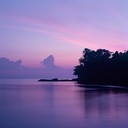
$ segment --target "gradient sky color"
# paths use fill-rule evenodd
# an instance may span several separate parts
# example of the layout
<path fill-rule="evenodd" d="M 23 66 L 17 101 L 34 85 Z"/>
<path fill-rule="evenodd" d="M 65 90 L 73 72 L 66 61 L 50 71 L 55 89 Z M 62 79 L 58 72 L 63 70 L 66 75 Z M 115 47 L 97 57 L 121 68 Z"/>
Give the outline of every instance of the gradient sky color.
<path fill-rule="evenodd" d="M 93 49 L 103 48 L 107 49 L 111 51 L 121 51 L 128 50 L 128 0 L 0 0 L 0 57 L 7 57 L 13 60 L 21 59 L 24 65 L 32 67 L 41 67 L 40 61 L 47 57 L 49 55 L 54 55 L 56 64 L 63 67 L 73 67 L 78 64 L 78 59 L 82 56 L 82 52 L 84 48 L 88 48 Z"/>

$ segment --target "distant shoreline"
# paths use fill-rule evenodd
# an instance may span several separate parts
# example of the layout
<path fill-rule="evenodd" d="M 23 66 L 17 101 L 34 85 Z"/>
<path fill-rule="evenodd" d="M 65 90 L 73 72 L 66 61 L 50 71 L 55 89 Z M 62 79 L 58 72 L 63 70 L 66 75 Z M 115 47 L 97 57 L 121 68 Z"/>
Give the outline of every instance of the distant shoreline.
<path fill-rule="evenodd" d="M 105 89 L 118 89 L 122 90 L 123 89 L 128 90 L 128 86 L 125 85 L 121 86 L 123 85 L 111 84 L 94 84 L 80 83 L 76 80 L 78 79 L 61 79 L 55 78 L 53 79 L 39 79 L 38 82 L 78 82 L 80 88 L 81 87 L 86 88 L 90 88 Z"/>
<path fill-rule="evenodd" d="M 78 81 L 75 79 L 60 79 L 54 78 L 56 79 L 39 79 L 38 82 L 67 82 Z"/>
<path fill-rule="evenodd" d="M 114 84 L 116 85 L 112 84 L 114 85 L 108 84 L 81 84 L 78 86 L 85 88 L 92 88 L 105 89 L 126 89 L 127 91 L 128 87 L 128 86 L 124 85 L 118 85 Z"/>
<path fill-rule="evenodd" d="M 87 88 L 91 88 L 104 89 L 118 89 L 122 90 L 123 89 L 128 90 L 128 86 L 117 85 L 105 84 L 101 85 L 103 84 L 79 84 L 79 87 Z M 74 81 L 78 82 L 77 79 L 60 79 L 54 78 L 56 79 L 39 79 L 38 82 L 74 82 Z"/>

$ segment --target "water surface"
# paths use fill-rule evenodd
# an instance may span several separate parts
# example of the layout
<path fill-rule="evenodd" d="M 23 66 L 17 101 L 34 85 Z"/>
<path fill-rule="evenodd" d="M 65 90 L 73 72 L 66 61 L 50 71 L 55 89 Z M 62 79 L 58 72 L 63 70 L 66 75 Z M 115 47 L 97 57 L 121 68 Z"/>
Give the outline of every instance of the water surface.
<path fill-rule="evenodd" d="M 35 79 L 31 80 L 17 80 L 11 79 L 13 80 L 0 80 L 0 128 L 95 128 L 128 128 L 128 92 L 126 91 L 103 90 L 99 90 L 94 88 L 89 89 L 85 89 L 78 87 L 76 83 L 72 82 L 38 82 Z"/>

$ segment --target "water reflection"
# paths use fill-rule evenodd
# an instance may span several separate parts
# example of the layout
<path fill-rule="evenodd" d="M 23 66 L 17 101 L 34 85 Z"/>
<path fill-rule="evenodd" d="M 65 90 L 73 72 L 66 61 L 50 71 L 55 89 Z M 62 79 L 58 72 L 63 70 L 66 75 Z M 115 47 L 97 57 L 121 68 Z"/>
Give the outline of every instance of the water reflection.
<path fill-rule="evenodd" d="M 106 90 L 95 89 L 93 90 L 85 90 L 87 89 L 79 91 L 78 90 L 79 95 L 84 107 L 85 119 L 87 120 L 91 119 L 93 123 L 94 122 L 96 121 L 96 124 L 98 124 L 97 128 L 98 127 L 103 126 L 107 128 L 108 126 L 111 127 L 118 128 L 122 127 L 124 128 L 128 126 L 128 106 L 128 92 L 123 90 L 110 90 L 112 89 Z M 91 126 L 93 126 L 92 124 Z"/>
<path fill-rule="evenodd" d="M 13 80 L 13 83 L 9 84 L 11 82 L 2 82 L 0 85 L 0 127 L 3 128 L 29 128 L 27 127 L 36 128 L 91 128 L 95 127 L 96 128 L 124 128 L 128 126 L 128 93 L 124 91 L 106 90 L 98 90 L 93 88 L 87 89 L 79 88 L 75 83 L 71 82 L 65 82 L 67 83 L 59 82 L 46 82 L 41 83 L 30 81 L 21 81 L 23 82 L 17 81 L 16 84 Z"/>

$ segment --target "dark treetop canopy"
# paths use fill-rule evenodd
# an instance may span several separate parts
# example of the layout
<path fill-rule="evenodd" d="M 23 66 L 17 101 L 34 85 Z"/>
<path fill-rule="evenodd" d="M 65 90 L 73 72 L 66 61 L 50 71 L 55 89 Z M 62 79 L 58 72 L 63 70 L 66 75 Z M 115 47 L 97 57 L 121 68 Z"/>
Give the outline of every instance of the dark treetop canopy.
<path fill-rule="evenodd" d="M 83 52 L 83 54 L 82 58 L 79 59 L 79 65 L 75 66 L 74 71 L 74 75 L 75 75 L 79 78 L 77 79 L 79 83 L 94 84 L 106 84 L 123 85 L 128 85 L 128 51 L 125 51 L 124 53 L 116 51 L 115 53 L 109 51 L 104 49 L 98 49 L 97 51 L 91 50 L 87 48 L 85 48 Z"/>

